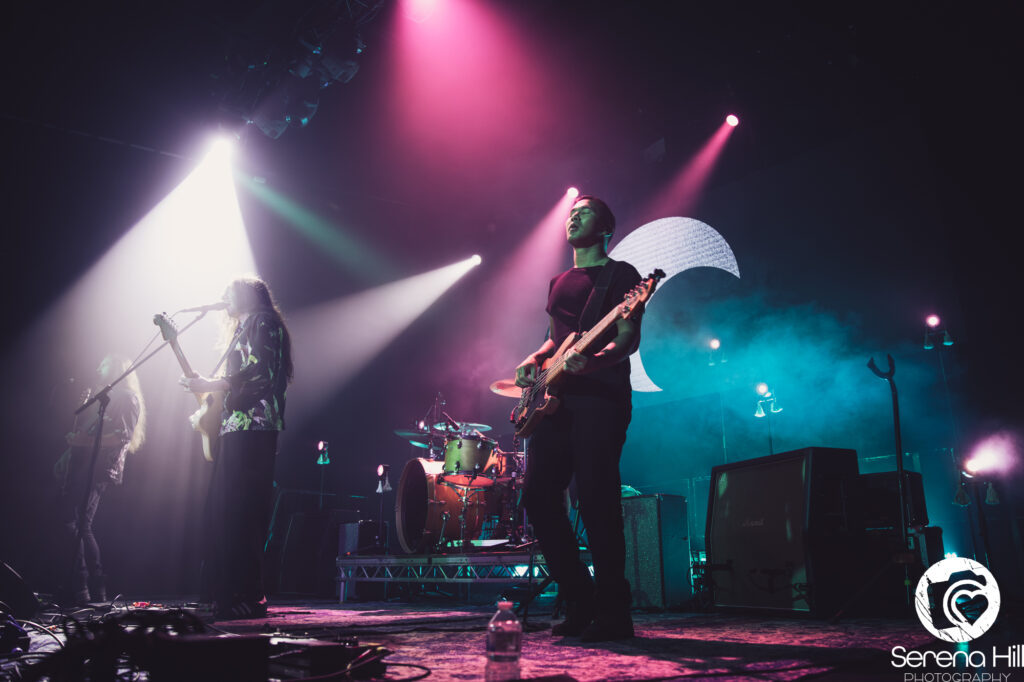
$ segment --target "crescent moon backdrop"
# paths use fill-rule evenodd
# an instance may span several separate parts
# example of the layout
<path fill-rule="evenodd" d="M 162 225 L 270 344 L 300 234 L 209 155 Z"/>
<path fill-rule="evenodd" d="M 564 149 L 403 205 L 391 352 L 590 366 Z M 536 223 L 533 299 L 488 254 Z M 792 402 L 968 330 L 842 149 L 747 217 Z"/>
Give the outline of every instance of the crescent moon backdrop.
<path fill-rule="evenodd" d="M 665 277 L 658 287 L 663 286 L 674 276 L 688 269 L 698 267 L 715 267 L 730 273 L 739 278 L 739 268 L 732 250 L 725 239 L 712 227 L 696 219 L 677 217 L 669 217 L 653 221 L 633 231 L 611 250 L 610 257 L 631 263 L 644 276 L 660 267 L 665 273 Z M 631 381 L 634 391 L 653 392 L 662 390 L 646 373 L 638 351 L 631 356 Z M 648 308 L 660 288 L 648 299 Z"/>

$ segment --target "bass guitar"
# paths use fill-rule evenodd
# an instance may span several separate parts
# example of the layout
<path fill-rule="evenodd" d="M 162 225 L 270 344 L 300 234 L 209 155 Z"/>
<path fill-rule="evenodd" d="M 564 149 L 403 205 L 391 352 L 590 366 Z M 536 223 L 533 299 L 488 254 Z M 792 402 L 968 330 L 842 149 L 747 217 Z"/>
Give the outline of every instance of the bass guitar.
<path fill-rule="evenodd" d="M 582 354 L 613 325 L 620 319 L 629 319 L 634 313 L 638 306 L 646 302 L 655 291 L 658 281 L 665 277 L 665 273 L 657 268 L 628 293 L 622 302 L 616 306 L 590 330 L 583 334 L 573 333 L 566 338 L 556 352 L 542 364 L 535 383 L 522 389 L 519 403 L 512 411 L 511 419 L 518 437 L 529 437 L 542 417 L 553 413 L 558 409 L 557 385 L 565 374 L 564 356 L 571 351 Z"/>
<path fill-rule="evenodd" d="M 194 393 L 200 408 L 190 416 L 189 421 L 193 428 L 201 434 L 203 455 L 207 461 L 212 462 L 221 423 L 221 415 L 223 408 L 224 392 L 211 392 L 209 393 Z M 200 376 L 192 369 L 177 340 L 178 332 L 173 322 L 164 314 L 156 314 L 153 321 L 160 329 L 163 339 L 168 342 L 185 376 L 190 378 Z"/>

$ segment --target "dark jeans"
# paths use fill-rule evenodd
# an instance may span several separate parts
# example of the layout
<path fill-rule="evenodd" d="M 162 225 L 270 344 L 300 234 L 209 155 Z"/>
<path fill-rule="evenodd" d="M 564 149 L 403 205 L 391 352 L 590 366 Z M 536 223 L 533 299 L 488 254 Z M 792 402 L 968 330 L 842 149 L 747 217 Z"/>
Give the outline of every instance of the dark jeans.
<path fill-rule="evenodd" d="M 103 571 L 99 545 L 93 532 L 93 522 L 102 496 L 108 483 L 107 481 L 94 482 L 88 489 L 88 498 L 84 511 L 80 508 L 86 492 L 89 463 L 91 451 L 76 448 L 72 452 L 68 465 L 67 480 L 62 498 L 64 523 L 69 535 L 73 549 L 72 572 L 69 588 L 74 596 L 84 596 L 91 579 L 97 586 L 102 585 Z M 99 460 L 103 461 L 102 451 Z"/>
<path fill-rule="evenodd" d="M 557 412 L 542 419 L 529 442 L 527 470 L 523 501 L 552 576 L 559 584 L 560 594 L 568 600 L 594 600 L 599 619 L 616 620 L 627 615 L 631 604 L 630 587 L 625 578 L 625 547 L 621 501 L 620 457 L 631 415 L 629 400 L 612 400 L 602 397 L 565 395 Z M 577 542 L 565 507 L 565 492 L 573 476 L 594 566 L 594 580 L 580 558 Z"/>
<path fill-rule="evenodd" d="M 271 511 L 274 467 L 278 435 L 278 431 L 240 431 L 226 434 L 221 438 L 207 502 L 207 540 L 204 561 L 204 596 L 225 607 L 244 602 L 257 602 L 264 598 L 262 570 L 264 544 Z"/>

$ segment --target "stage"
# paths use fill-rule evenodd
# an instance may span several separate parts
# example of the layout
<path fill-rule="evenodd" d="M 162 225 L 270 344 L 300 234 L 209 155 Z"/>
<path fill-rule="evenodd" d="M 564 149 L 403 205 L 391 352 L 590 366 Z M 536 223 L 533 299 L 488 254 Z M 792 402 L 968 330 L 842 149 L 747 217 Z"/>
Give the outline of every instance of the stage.
<path fill-rule="evenodd" d="M 844 620 L 835 624 L 806 618 L 708 612 L 633 612 L 637 636 L 627 641 L 585 645 L 576 639 L 551 636 L 550 617 L 554 599 L 547 594 L 533 602 L 524 639 L 520 670 L 520 679 L 627 680 L 716 679 L 739 680 L 792 680 L 813 678 L 825 680 L 902 679 L 904 674 L 890 665 L 892 648 L 928 649 L 940 644 L 913 618 Z M 205 622 L 206 633 L 216 635 L 257 635 L 314 638 L 326 641 L 355 636 L 361 645 L 379 645 L 387 649 L 385 680 L 414 679 L 429 671 L 430 680 L 476 680 L 485 678 L 485 629 L 494 609 L 491 605 L 467 605 L 452 597 L 426 593 L 410 601 L 344 603 L 321 601 L 272 602 L 267 619 Z M 152 608 L 181 608 L 183 602 L 152 602 Z M 52 639 L 33 634 L 38 643 L 51 650 L 56 646 Z M 101 616 L 101 611 L 77 613 L 77 617 Z M 124 612 L 120 601 L 107 617 Z"/>

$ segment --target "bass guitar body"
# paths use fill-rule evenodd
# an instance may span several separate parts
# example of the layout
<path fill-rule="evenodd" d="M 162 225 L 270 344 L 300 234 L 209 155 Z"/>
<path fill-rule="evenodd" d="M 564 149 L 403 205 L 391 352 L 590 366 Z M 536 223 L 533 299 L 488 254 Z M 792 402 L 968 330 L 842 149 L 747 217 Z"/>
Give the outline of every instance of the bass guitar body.
<path fill-rule="evenodd" d="M 549 380 L 524 388 L 520 402 L 512 412 L 511 420 L 515 426 L 517 436 L 523 438 L 530 436 L 542 418 L 557 411 L 560 403 L 557 393 L 557 380 L 561 375 L 553 376 L 553 368 L 557 367 L 562 361 L 565 355 L 580 338 L 579 334 L 574 333 L 565 339 L 562 345 L 552 357 L 547 359 L 539 369 L 539 374 L 546 377 L 552 376 Z"/>

